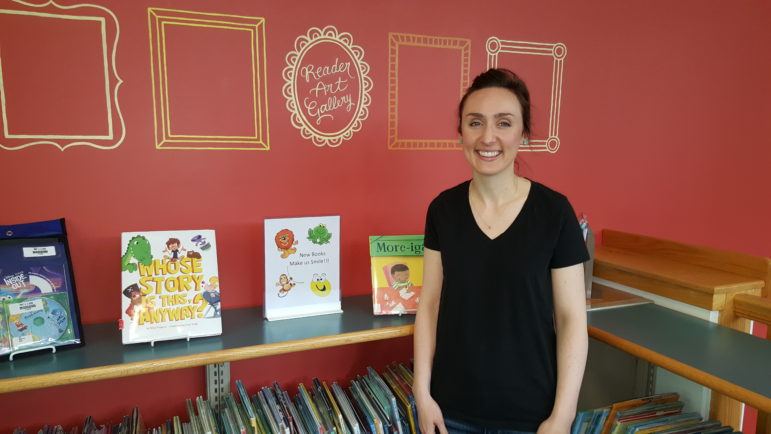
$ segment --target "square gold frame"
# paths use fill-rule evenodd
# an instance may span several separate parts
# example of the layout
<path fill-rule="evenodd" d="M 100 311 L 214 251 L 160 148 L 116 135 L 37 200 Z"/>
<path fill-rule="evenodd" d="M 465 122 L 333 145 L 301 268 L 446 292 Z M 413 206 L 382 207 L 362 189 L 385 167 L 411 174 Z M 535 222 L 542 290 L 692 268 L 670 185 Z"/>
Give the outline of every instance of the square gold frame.
<path fill-rule="evenodd" d="M 520 145 L 520 151 L 527 151 L 556 153 L 560 147 L 559 132 L 559 123 L 562 92 L 563 70 L 563 63 L 568 51 L 563 43 L 541 43 L 503 40 L 496 37 L 490 37 L 486 42 L 487 60 L 487 68 L 494 68 L 498 67 L 498 58 L 501 53 L 544 56 L 552 57 L 552 84 L 551 89 L 548 138 L 542 139 L 530 138 L 527 145 Z"/>
<path fill-rule="evenodd" d="M 470 47 L 471 43 L 470 39 L 458 38 L 429 36 L 398 33 L 389 33 L 389 78 L 388 101 L 388 149 L 437 150 L 460 149 L 458 141 L 454 139 L 411 139 L 398 137 L 398 121 L 399 65 L 399 46 L 413 46 L 431 48 L 451 49 L 458 50 L 461 57 L 461 81 L 458 86 L 459 98 L 463 95 L 468 85 L 470 65 Z"/>
<path fill-rule="evenodd" d="M 148 17 L 154 114 L 156 149 L 262 150 L 270 150 L 268 115 L 265 42 L 265 18 L 208 13 L 156 8 L 148 8 Z M 169 113 L 168 88 L 166 69 L 166 57 L 165 28 L 167 24 L 237 30 L 251 32 L 251 69 L 254 107 L 255 136 L 216 136 L 172 134 L 171 121 Z"/>

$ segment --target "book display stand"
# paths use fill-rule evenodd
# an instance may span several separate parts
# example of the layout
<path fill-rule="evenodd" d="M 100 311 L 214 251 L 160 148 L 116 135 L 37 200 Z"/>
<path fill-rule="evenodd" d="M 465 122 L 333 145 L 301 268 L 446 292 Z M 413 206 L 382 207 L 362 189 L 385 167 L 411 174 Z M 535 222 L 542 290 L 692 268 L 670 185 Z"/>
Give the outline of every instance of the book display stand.
<path fill-rule="evenodd" d="M 50 350 L 52 354 L 56 352 L 56 347 L 52 345 L 37 347 L 28 349 L 16 350 L 9 353 L 9 360 L 13 362 L 15 356 L 25 353 L 29 353 L 41 351 L 45 351 Z"/>

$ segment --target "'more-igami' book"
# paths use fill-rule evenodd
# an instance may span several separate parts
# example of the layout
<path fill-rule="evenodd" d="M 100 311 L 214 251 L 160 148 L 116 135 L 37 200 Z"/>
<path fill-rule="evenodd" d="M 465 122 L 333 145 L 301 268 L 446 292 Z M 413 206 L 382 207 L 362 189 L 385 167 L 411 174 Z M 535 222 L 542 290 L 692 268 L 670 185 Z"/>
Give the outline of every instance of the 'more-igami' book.
<path fill-rule="evenodd" d="M 215 234 L 214 230 L 181 230 L 122 233 L 121 242 L 122 249 L 121 266 L 122 285 L 120 295 L 122 301 L 121 318 L 122 337 L 125 344 L 218 335 L 222 333 L 221 318 L 220 291 Z"/>
<path fill-rule="evenodd" d="M 423 280 L 423 235 L 402 235 L 398 236 L 369 236 L 370 247 L 373 300 L 373 314 L 378 315 L 401 314 L 408 313 L 413 314 L 417 312 Z"/>

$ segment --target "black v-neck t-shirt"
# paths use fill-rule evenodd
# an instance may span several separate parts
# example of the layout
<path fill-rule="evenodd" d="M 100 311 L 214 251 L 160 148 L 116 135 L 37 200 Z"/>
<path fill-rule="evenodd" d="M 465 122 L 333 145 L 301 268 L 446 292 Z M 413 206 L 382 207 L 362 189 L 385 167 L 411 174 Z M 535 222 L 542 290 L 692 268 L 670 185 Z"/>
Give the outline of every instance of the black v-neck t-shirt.
<path fill-rule="evenodd" d="M 469 180 L 440 194 L 428 207 L 425 232 L 425 247 L 441 252 L 443 280 L 436 334 L 436 346 L 431 379 L 432 396 L 440 406 L 445 417 L 466 421 L 487 428 L 536 431 L 540 423 L 550 415 L 554 403 L 556 387 L 556 339 L 554 327 L 551 270 L 581 263 L 589 258 L 576 216 L 566 197 L 536 182 L 531 182 L 531 189 L 519 214 L 510 226 L 496 238 L 490 239 L 479 227 L 474 219 L 469 202 Z"/>

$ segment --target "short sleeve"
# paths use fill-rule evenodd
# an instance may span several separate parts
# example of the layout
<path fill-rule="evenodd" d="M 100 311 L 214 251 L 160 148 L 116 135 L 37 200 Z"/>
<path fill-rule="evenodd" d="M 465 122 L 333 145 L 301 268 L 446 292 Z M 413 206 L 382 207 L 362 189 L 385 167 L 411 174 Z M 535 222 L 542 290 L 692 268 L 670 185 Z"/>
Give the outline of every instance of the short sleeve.
<path fill-rule="evenodd" d="M 436 198 L 430 204 L 427 211 L 424 235 L 424 247 L 437 251 L 441 250 L 437 231 L 436 220 L 438 204 L 438 198 Z"/>
<path fill-rule="evenodd" d="M 561 227 L 550 264 L 550 268 L 562 268 L 585 262 L 590 258 L 583 237 L 582 232 L 574 211 L 567 199 L 564 199 L 563 214 L 561 221 Z"/>

